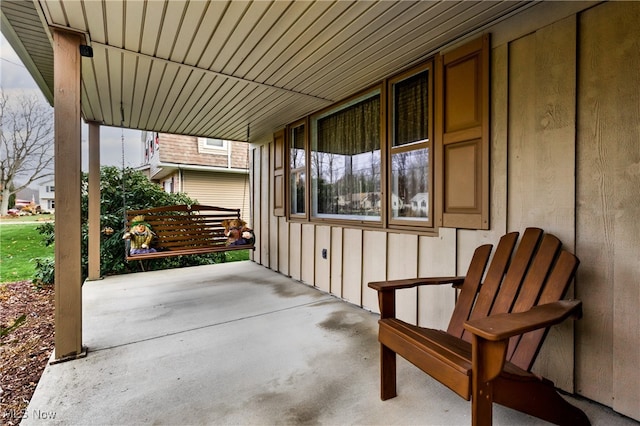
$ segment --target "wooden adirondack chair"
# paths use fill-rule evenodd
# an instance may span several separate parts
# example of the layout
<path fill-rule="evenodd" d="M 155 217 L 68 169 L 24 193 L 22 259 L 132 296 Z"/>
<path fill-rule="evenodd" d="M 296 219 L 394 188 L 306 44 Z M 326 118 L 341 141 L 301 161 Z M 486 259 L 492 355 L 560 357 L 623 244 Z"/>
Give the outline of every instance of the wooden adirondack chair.
<path fill-rule="evenodd" d="M 552 382 L 530 372 L 549 327 L 570 317 L 579 318 L 581 314 L 581 301 L 562 300 L 580 262 L 574 255 L 561 248 L 561 242 L 554 236 L 536 228 L 527 228 L 513 256 L 519 234 L 515 232 L 506 234 L 501 238 L 490 265 L 484 275 L 492 249 L 492 245 L 483 245 L 476 249 L 466 277 L 422 278 L 368 283 L 370 287 L 378 291 L 381 315 L 379 323 L 379 340 L 381 344 L 381 399 L 385 400 L 396 396 L 396 354 L 400 355 L 465 399 L 472 399 L 472 425 L 491 425 L 493 402 L 521 411 L 556 424 L 589 425 L 589 420 L 582 411 L 571 405 L 558 394 Z M 395 291 L 407 287 L 452 283 L 460 292 L 447 332 L 412 325 L 395 318 Z"/>

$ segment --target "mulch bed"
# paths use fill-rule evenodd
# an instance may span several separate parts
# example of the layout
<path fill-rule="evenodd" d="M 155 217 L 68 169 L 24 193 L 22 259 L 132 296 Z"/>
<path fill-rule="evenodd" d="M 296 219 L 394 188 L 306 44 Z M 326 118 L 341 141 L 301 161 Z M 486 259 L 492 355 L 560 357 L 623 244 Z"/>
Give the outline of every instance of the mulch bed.
<path fill-rule="evenodd" d="M 9 425 L 19 424 L 45 367 L 54 348 L 54 286 L 47 286 L 40 290 L 36 289 L 29 280 L 17 282 L 0 284 L 0 325 L 4 328 L 11 326 L 21 315 L 26 315 L 26 320 L 18 327 L 5 336 L 0 336 L 0 424 Z"/>

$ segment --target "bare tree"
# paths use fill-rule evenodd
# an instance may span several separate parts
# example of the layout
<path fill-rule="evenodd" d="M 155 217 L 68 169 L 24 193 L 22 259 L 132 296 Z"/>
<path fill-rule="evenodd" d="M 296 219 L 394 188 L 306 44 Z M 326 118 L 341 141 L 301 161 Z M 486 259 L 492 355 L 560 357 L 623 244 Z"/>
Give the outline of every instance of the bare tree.
<path fill-rule="evenodd" d="M 14 98 L 9 96 L 4 91 L 0 91 L 0 187 L 2 191 L 2 201 L 0 207 L 0 215 L 6 215 L 8 210 L 9 197 L 27 187 L 34 182 L 53 175 L 53 109 L 34 96 L 20 95 Z"/>

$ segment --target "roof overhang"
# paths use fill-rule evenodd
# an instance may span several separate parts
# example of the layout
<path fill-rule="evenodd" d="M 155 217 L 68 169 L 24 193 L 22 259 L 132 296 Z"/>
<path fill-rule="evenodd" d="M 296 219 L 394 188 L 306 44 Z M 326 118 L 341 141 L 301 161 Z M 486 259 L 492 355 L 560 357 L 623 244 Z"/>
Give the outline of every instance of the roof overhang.
<path fill-rule="evenodd" d="M 172 163 L 163 162 L 153 166 L 154 173 L 150 177 L 151 179 L 156 180 L 162 179 L 179 170 L 197 171 L 238 174 L 249 175 L 249 169 L 243 169 L 220 167 L 211 166 L 195 165 Z"/>
<path fill-rule="evenodd" d="M 285 125 L 357 92 L 427 58 L 448 45 L 476 35 L 488 27 L 537 3 L 526 1 L 314 1 L 164 1 L 104 0 L 17 1 L 3 0 L 0 4 L 2 12 L 2 30 L 49 101 L 53 100 L 53 71 L 52 28 L 61 28 L 81 32 L 93 50 L 93 58 L 82 58 L 82 116 L 86 121 L 150 131 L 244 141 L 259 141 Z"/>

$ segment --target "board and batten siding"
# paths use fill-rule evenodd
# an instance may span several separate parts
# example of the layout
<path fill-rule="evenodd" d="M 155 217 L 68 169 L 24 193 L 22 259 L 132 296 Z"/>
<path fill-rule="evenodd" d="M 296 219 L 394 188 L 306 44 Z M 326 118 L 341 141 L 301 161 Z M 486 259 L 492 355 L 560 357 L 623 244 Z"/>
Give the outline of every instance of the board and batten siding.
<path fill-rule="evenodd" d="M 192 198 L 197 200 L 199 204 L 215 206 L 236 209 L 241 209 L 242 219 L 251 224 L 249 199 L 250 191 L 248 174 L 214 172 L 194 171 L 184 170 L 182 174 L 182 190 Z"/>
<path fill-rule="evenodd" d="M 558 236 L 568 250 L 575 253 L 575 163 L 576 149 L 575 120 L 576 74 L 576 16 L 572 15 L 509 43 L 508 52 L 509 97 L 508 156 L 508 194 L 507 221 L 510 229 L 522 229 L 528 226 L 536 226 Z M 540 356 L 536 360 L 534 371 L 546 377 L 554 377 L 555 385 L 563 389 L 574 393 L 573 369 L 566 368 L 574 363 L 574 322 L 568 321 L 550 330 Z"/>
<path fill-rule="evenodd" d="M 640 25 L 640 2 L 612 2 L 600 5 L 581 14 L 579 18 L 579 48 L 577 152 L 577 214 L 576 253 L 582 262 L 577 275 L 576 296 L 584 302 L 584 317 L 578 324 L 576 370 L 578 392 L 640 421 L 640 266 Z"/>
<path fill-rule="evenodd" d="M 252 146 L 253 204 L 261 239 L 277 239 L 277 244 L 261 243 L 253 258 L 258 263 L 374 312 L 379 312 L 375 293 L 366 286 L 369 281 L 409 277 L 464 275 L 476 246 L 496 242 L 506 232 L 537 226 L 560 237 L 567 249 L 576 253 L 582 262 L 569 296 L 583 300 L 584 318 L 552 329 L 533 370 L 554 381 L 560 388 L 589 398 L 640 421 L 640 284 L 640 202 L 640 26 L 640 2 L 608 2 L 595 5 L 576 2 L 549 2 L 506 20 L 487 30 L 492 33 L 490 229 L 485 231 L 440 228 L 436 237 L 338 226 L 271 219 L 269 139 Z M 399 317 L 426 327 L 446 328 L 456 297 L 449 286 L 409 289 L 397 299 Z M 275 248 L 278 253 L 259 253 Z"/>

